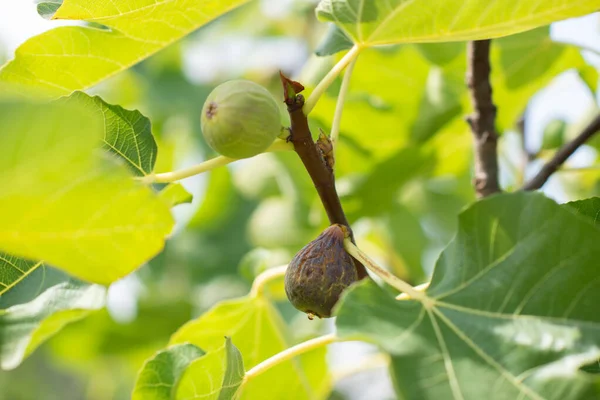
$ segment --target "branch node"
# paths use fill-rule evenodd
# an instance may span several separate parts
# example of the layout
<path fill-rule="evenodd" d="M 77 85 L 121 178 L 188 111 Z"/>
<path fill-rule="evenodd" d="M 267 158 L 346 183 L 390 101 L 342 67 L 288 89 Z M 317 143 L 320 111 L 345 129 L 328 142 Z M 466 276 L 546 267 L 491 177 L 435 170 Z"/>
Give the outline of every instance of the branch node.
<path fill-rule="evenodd" d="M 322 153 L 313 140 L 308 123 L 307 115 L 303 112 L 304 98 L 301 94 L 297 94 L 292 98 L 286 90 L 290 89 L 289 79 L 282 75 L 282 82 L 284 87 L 285 101 L 290 116 L 291 126 L 291 141 L 304 166 L 311 178 L 326 212 L 329 220 L 331 224 L 338 224 L 346 226 L 352 235 L 351 229 L 344 212 L 335 185 L 335 178 L 332 169 L 328 168 L 326 163 L 323 159 Z M 356 261 L 355 264 L 359 278 L 359 280 L 368 276 L 365 268 L 360 262 Z"/>

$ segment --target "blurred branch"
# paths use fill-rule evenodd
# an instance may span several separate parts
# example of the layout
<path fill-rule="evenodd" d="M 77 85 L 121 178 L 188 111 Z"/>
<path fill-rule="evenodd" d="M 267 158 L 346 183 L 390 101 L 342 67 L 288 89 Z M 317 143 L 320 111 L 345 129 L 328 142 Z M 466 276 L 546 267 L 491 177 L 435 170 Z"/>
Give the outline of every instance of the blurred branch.
<path fill-rule="evenodd" d="M 557 171 L 560 167 L 576 150 L 596 133 L 600 130 L 600 114 L 594 118 L 578 136 L 571 141 L 567 143 L 557 151 L 553 157 L 545 164 L 535 177 L 523 186 L 522 190 L 535 190 L 541 188 L 553 173 Z"/>
<path fill-rule="evenodd" d="M 475 148 L 475 163 L 474 184 L 477 197 L 485 197 L 500 191 L 498 180 L 497 135 L 495 128 L 496 108 L 492 100 L 492 89 L 489 78 L 491 69 L 489 60 L 490 40 L 468 42 L 468 51 L 467 84 L 469 89 L 474 111 L 467 119 L 473 133 Z"/>
<path fill-rule="evenodd" d="M 582 167 L 575 167 L 571 168 L 567 167 L 563 167 L 559 168 L 558 173 L 574 173 L 585 172 L 600 171 L 600 165 L 590 165 L 592 166 Z"/>
<path fill-rule="evenodd" d="M 322 154 L 313 140 L 306 115 L 303 111 L 304 97 L 298 93 L 303 89 L 302 85 L 281 75 L 282 82 L 284 89 L 284 96 L 291 122 L 290 136 L 288 140 L 291 141 L 304 166 L 309 174 L 317 191 L 331 224 L 335 223 L 347 226 L 353 240 L 352 231 L 343 210 L 335 185 L 335 179 L 332 168 L 326 164 Z M 359 279 L 367 277 L 368 275 L 364 266 L 358 262 L 355 263 Z"/>

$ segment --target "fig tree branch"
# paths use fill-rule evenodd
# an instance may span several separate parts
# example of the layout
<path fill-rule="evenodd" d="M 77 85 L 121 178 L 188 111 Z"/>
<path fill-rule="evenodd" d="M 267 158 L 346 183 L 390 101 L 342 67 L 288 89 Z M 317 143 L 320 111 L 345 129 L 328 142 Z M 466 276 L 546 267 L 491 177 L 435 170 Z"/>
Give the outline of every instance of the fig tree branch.
<path fill-rule="evenodd" d="M 312 180 L 331 224 L 339 224 L 347 226 L 353 241 L 352 231 L 344 212 L 336 188 L 333 170 L 326 164 L 321 153 L 315 144 L 308 123 L 307 115 L 303 112 L 304 98 L 299 92 L 304 88 L 298 83 L 290 80 L 282 75 L 281 77 L 284 90 L 284 96 L 290 118 L 291 124 L 289 141 L 291 141 L 304 166 Z M 368 276 L 364 266 L 359 263 L 355 262 L 359 279 Z"/>
<path fill-rule="evenodd" d="M 479 199 L 500 191 L 498 180 L 497 133 L 495 128 L 496 108 L 492 100 L 492 88 L 490 82 L 490 76 L 491 68 L 489 59 L 490 47 L 490 40 L 469 41 L 467 53 L 468 60 L 467 71 L 467 82 L 474 111 L 467 119 L 473 135 L 475 156 L 474 165 L 474 186 Z"/>
<path fill-rule="evenodd" d="M 578 136 L 571 141 L 567 143 L 557 151 L 554 155 L 542 168 L 537 175 L 524 185 L 522 189 L 527 191 L 530 190 L 536 190 L 542 187 L 552 174 L 557 171 L 564 162 L 583 144 L 595 134 L 600 131 L 600 115 L 598 115 L 590 122 Z"/>

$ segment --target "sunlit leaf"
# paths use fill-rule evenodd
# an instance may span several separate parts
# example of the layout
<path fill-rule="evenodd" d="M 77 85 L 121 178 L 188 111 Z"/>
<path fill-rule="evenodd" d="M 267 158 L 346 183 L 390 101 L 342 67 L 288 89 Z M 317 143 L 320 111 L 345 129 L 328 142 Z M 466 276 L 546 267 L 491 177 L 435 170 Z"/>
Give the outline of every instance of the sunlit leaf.
<path fill-rule="evenodd" d="M 355 42 L 368 46 L 384 44 L 405 43 L 442 42 L 494 38 L 517 33 L 548 24 L 555 21 L 583 15 L 597 11 L 599 7 L 596 0 L 583 0 L 575 3 L 564 0 L 551 0 L 543 2 L 535 2 L 516 0 L 506 0 L 501 2 L 482 0 L 440 0 L 433 4 L 425 0 L 321 0 L 317 8 L 317 14 L 320 19 L 336 23 Z"/>
<path fill-rule="evenodd" d="M 186 369 L 192 362 L 205 354 L 200 348 L 191 344 L 183 344 L 173 346 L 159 352 L 151 359 L 146 362 L 138 374 L 135 386 L 132 395 L 132 400 L 169 400 L 175 398 L 179 381 Z"/>
<path fill-rule="evenodd" d="M 245 368 L 249 369 L 266 359 L 291 346 L 290 334 L 276 309 L 265 299 L 261 297 L 253 298 L 248 297 L 221 302 L 197 319 L 183 326 L 171 339 L 171 344 L 190 342 L 202 348 L 209 353 L 222 346 L 223 336 L 230 336 L 242 355 Z M 329 389 L 329 377 L 326 367 L 324 349 L 318 349 L 299 357 L 282 363 L 249 381 L 244 387 L 241 399 L 256 399 L 268 392 L 272 398 L 301 399 L 315 399 L 324 398 Z"/>
<path fill-rule="evenodd" d="M 71 101 L 82 106 L 103 120 L 104 133 L 103 142 L 106 148 L 112 153 L 123 159 L 136 175 L 149 175 L 153 170 L 157 155 L 157 146 L 151 131 L 150 121 L 137 110 L 132 111 L 124 109 L 117 105 L 111 105 L 103 101 L 99 96 L 91 97 L 82 92 L 76 92 L 64 100 L 68 105 Z"/>
<path fill-rule="evenodd" d="M 209 400 L 229 400 L 233 399 L 242 381 L 245 374 L 244 365 L 241 353 L 232 342 L 231 338 L 226 337 L 224 344 L 193 362 L 184 373 L 181 379 L 177 392 L 176 399 L 182 399 L 199 398 Z"/>
<path fill-rule="evenodd" d="M 128 68 L 230 10 L 247 2 L 249 0 L 206 0 L 191 2 L 183 0 L 173 0 L 158 2 L 151 0 L 132 1 L 122 0 L 103 2 L 92 0 L 64 0 L 51 19 L 90 21 L 110 29 L 94 27 L 70 26 L 56 28 L 29 39 L 16 50 L 16 57 L 0 71 L 0 80 L 43 89 L 50 96 L 66 95 L 73 91 L 87 88 L 115 74 Z M 42 13 L 47 16 L 55 9 L 55 2 L 46 2 L 42 5 Z"/>
<path fill-rule="evenodd" d="M 188 203 L 192 202 L 193 197 L 181 184 L 177 183 L 172 183 L 163 188 L 159 193 L 159 197 L 163 200 L 170 206 L 175 206 L 181 204 Z"/>
<path fill-rule="evenodd" d="M 105 289 L 98 285 L 90 285 L 78 282 L 67 282 L 52 287 L 30 302 L 14 306 L 4 310 L 0 310 L 0 368 L 5 369 L 11 369 L 17 366 L 43 342 L 53 335 L 66 325 L 84 317 L 94 310 L 101 308 L 104 304 Z"/>
<path fill-rule="evenodd" d="M 398 301 L 371 282 L 358 286 L 345 297 L 338 312 L 337 327 L 341 337 L 373 341 L 393 355 L 391 371 L 399 396 L 409 399 L 498 399 L 519 398 L 542 399 L 592 399 L 599 395 L 598 379 L 577 369 L 600 358 L 600 318 L 596 306 L 600 301 L 600 282 L 598 266 L 600 231 L 589 222 L 539 194 L 519 194 L 496 196 L 480 201 L 461 214 L 458 234 L 439 258 L 427 295 L 431 302 L 428 306 L 416 301 Z"/>
<path fill-rule="evenodd" d="M 4 103 L 0 109 L 0 183 L 3 189 L 0 193 L 0 249 L 14 255 L 47 262 L 85 280 L 107 284 L 133 271 L 162 249 L 165 236 L 170 233 L 173 223 L 168 206 L 148 188 L 133 180 L 125 166 L 98 150 L 101 139 L 100 121 L 77 105 Z"/>

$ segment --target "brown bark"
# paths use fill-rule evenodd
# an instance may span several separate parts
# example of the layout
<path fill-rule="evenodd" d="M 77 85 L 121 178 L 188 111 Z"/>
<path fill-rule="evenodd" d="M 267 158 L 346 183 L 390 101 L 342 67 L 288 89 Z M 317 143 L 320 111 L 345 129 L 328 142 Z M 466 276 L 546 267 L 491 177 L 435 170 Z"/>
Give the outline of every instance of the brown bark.
<path fill-rule="evenodd" d="M 474 186 L 479 199 L 501 191 L 498 182 L 497 133 L 495 128 L 496 108 L 492 100 L 492 88 L 490 82 L 491 69 L 489 60 L 490 40 L 468 42 L 468 59 L 467 82 L 474 110 L 467 120 L 473 133 L 475 158 L 474 163 Z"/>
<path fill-rule="evenodd" d="M 596 133 L 600 131 L 600 114 L 594 118 L 578 136 L 571 141 L 567 143 L 556 152 L 552 158 L 542 168 L 537 175 L 524 185 L 522 189 L 527 191 L 532 190 L 536 190 L 542 187 L 552 174 L 557 171 L 564 162 L 583 144 Z"/>

